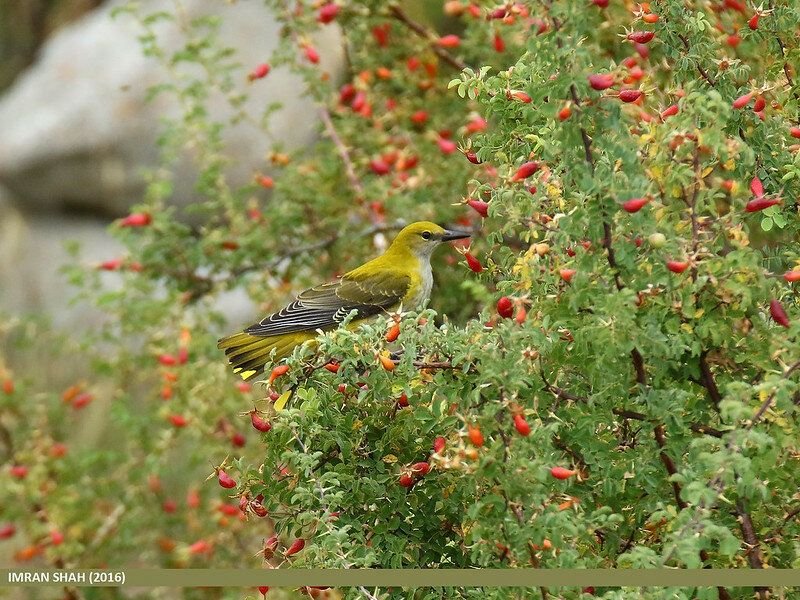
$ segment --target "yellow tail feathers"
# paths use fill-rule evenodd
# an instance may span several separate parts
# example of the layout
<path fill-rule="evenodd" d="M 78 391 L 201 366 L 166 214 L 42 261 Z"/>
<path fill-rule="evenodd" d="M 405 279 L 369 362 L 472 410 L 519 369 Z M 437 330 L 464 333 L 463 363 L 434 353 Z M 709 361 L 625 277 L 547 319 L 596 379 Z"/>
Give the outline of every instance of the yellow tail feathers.
<path fill-rule="evenodd" d="M 280 359 L 290 355 L 297 346 L 316 337 L 315 332 L 304 332 L 264 337 L 252 335 L 244 332 L 240 332 L 219 340 L 218 348 L 224 350 L 229 362 L 233 368 L 234 373 L 239 374 L 245 381 L 249 380 L 263 372 L 266 364 Z"/>

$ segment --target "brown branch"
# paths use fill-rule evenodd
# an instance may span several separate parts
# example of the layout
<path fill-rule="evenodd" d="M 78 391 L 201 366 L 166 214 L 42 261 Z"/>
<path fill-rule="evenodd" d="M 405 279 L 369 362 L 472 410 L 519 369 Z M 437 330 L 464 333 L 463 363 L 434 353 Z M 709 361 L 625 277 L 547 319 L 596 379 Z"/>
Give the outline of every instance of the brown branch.
<path fill-rule="evenodd" d="M 678 473 L 677 469 L 673 461 L 666 452 L 666 444 L 665 433 L 663 424 L 659 424 L 654 427 L 654 437 L 657 445 L 660 451 L 659 456 L 669 475 L 672 476 Z M 686 502 L 681 499 L 681 486 L 675 481 L 671 482 L 676 503 L 680 509 L 684 510 L 687 506 Z"/>
<path fill-rule="evenodd" d="M 740 498 L 736 503 L 736 511 L 741 530 L 747 547 L 746 553 L 749 565 L 753 569 L 764 569 L 765 563 L 761 553 L 760 546 L 751 518 L 744 505 L 743 501 Z M 769 597 L 769 588 L 760 587 L 755 588 L 758 598 L 765 600 Z"/>
<path fill-rule="evenodd" d="M 707 435 L 717 438 L 722 438 L 725 433 L 707 425 L 700 423 L 692 423 L 689 428 L 696 433 Z M 650 419 L 643 413 L 625 409 L 613 408 L 612 413 L 623 418 L 640 421 L 649 421 Z"/>
<path fill-rule="evenodd" d="M 709 85 L 713 87 L 715 86 L 715 82 L 708 73 L 699 63 L 700 62 L 695 61 L 695 64 L 698 71 L 703 78 Z M 682 34 L 678 34 L 679 38 L 683 44 L 686 51 L 689 52 L 690 46 L 687 38 Z"/>
<path fill-rule="evenodd" d="M 786 513 L 781 524 L 777 527 L 770 531 L 765 537 L 765 543 L 774 540 L 774 538 L 781 534 L 783 530 L 787 523 L 799 515 L 800 515 L 800 507 L 796 507 L 796 508 Z"/>
<path fill-rule="evenodd" d="M 704 350 L 699 357 L 700 377 L 699 383 L 706 389 L 717 411 L 719 411 L 722 396 L 716 384 L 714 376 L 706 359 L 708 351 Z"/>
<path fill-rule="evenodd" d="M 645 386 L 647 385 L 647 380 L 645 370 L 643 357 L 637 348 L 633 348 L 630 354 L 633 362 L 636 375 L 636 379 L 638 384 Z"/>
<path fill-rule="evenodd" d="M 588 403 L 588 399 L 583 397 L 577 396 L 561 388 L 550 384 L 545 377 L 544 372 L 540 370 L 540 376 L 544 384 L 546 390 L 552 393 L 558 398 L 570 401 Z"/>
<path fill-rule="evenodd" d="M 396 4 L 392 4 L 388 8 L 391 15 L 420 37 L 428 41 L 432 50 L 441 59 L 446 62 L 459 71 L 465 69 L 467 65 L 440 46 L 436 44 L 437 39 L 435 35 L 428 30 L 425 26 L 413 20 Z"/>
<path fill-rule="evenodd" d="M 321 105 L 320 110 L 321 118 L 328 136 L 331 140 L 336 148 L 341 160 L 344 165 L 347 178 L 356 195 L 356 199 L 361 200 L 365 197 L 364 188 L 355 171 L 354 165 L 347 147 L 339 135 L 333 123 L 330 113 L 327 106 Z"/>
<path fill-rule="evenodd" d="M 776 395 L 776 391 L 773 391 L 768 398 L 764 401 L 756 412 L 751 420 L 745 428 L 746 430 L 750 430 L 763 416 L 770 407 Z M 783 373 L 782 379 L 788 379 L 796 370 L 800 369 L 800 360 L 791 366 L 788 370 Z"/>

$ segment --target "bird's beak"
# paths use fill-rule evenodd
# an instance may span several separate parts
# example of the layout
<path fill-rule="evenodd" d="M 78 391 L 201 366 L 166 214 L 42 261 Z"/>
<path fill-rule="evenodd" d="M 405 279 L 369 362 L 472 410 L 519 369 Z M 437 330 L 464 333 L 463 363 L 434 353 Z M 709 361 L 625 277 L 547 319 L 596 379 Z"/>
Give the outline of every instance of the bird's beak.
<path fill-rule="evenodd" d="M 445 230 L 442 236 L 441 241 L 445 242 L 463 239 L 471 237 L 471 233 L 467 232 L 451 230 Z"/>

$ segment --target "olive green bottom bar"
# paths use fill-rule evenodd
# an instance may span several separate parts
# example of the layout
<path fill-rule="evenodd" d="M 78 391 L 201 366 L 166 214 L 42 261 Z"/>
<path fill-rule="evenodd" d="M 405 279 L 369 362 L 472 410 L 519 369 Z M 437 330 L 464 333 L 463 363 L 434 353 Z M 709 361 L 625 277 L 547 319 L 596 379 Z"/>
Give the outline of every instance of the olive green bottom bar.
<path fill-rule="evenodd" d="M 0 572 L 0 586 L 20 586 L 63 585 L 110 587 L 126 586 L 147 587 L 234 587 L 261 586 L 288 587 L 311 586 L 354 587 L 500 587 L 573 586 L 678 587 L 701 586 L 750 587 L 767 586 L 800 586 L 800 570 L 778 569 L 757 570 L 737 569 L 657 569 L 635 570 L 581 569 L 546 570 L 526 569 L 412 569 L 362 570 L 288 569 L 256 570 L 218 569 L 125 569 L 101 571 L 93 570 L 58 570 L 4 569 Z"/>

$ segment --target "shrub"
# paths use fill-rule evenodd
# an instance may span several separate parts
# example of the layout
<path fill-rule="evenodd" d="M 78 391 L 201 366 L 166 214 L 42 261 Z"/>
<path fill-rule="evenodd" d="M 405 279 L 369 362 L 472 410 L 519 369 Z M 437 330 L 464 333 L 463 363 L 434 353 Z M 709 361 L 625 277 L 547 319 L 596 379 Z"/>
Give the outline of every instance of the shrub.
<path fill-rule="evenodd" d="M 156 179 L 138 213 L 148 215 L 143 226 L 113 228 L 129 248 L 124 284 L 118 291 L 88 291 L 113 315 L 97 370 L 117 386 L 111 415 L 130 445 L 117 464 L 123 505 L 140 505 L 146 476 L 178 466 L 198 486 L 204 461 L 220 462 L 236 487 L 203 492 L 244 507 L 250 521 L 222 530 L 188 517 L 176 527 L 185 545 L 145 558 L 148 564 L 189 565 L 194 530 L 220 552 L 205 564 L 241 566 L 261 545 L 240 550 L 233 539 L 266 536 L 265 509 L 276 532 L 264 550 L 274 565 L 312 567 L 798 567 L 798 324 L 796 299 L 798 158 L 797 5 L 784 1 L 757 10 L 736 0 L 697 6 L 666 0 L 637 5 L 581 1 L 493 6 L 447 1 L 440 34 L 398 3 L 352 2 L 316 6 L 269 1 L 286 26 L 272 66 L 288 65 L 304 74 L 322 115 L 323 138 L 310 154 L 270 157 L 282 168 L 267 199 L 255 185 L 236 191 L 226 186 L 217 124 L 195 109 L 164 138 L 168 148 L 192 140 L 200 143 L 199 228 L 184 225 L 167 205 L 169 185 Z M 223 327 L 212 300 L 227 290 L 245 287 L 264 310 L 275 310 L 298 289 L 356 265 L 380 250 L 398 221 L 422 218 L 458 223 L 478 231 L 469 251 L 475 272 L 452 251 L 440 251 L 432 308 L 402 316 L 398 341 L 384 341 L 391 319 L 323 335 L 318 350 L 298 349 L 273 384 L 241 395 L 214 344 Z M 321 74 L 308 39 L 329 20 L 343 27 L 351 73 L 342 85 Z M 153 546 L 174 518 L 155 514 L 151 503 L 138 509 L 115 545 Z M 79 476 L 96 470 L 88 460 L 64 475 L 81 511 L 108 499 L 94 484 L 75 487 Z M 233 431 L 249 429 L 251 403 L 271 427 L 241 454 L 224 443 Z M 208 45 L 193 45 L 180 58 L 206 65 L 208 73 L 239 73 Z M 200 108 L 206 100 L 203 84 L 172 90 Z M 749 597 L 749 590 L 696 590 L 696 597 Z M 71 276 L 92 290 L 100 275 L 75 269 Z M 193 24 L 197 35 L 213 38 L 213 20 Z M 393 370 L 382 368 L 378 353 L 396 352 Z M 78 534 L 73 556 L 85 561 L 86 540 Z M 172 366 L 165 357 L 189 349 L 186 363 Z M 610 598 L 633 597 L 620 590 L 597 590 Z M 565 588 L 553 593 L 579 598 L 581 590 Z M 103 561 L 117 557 L 121 548 L 109 547 Z"/>

